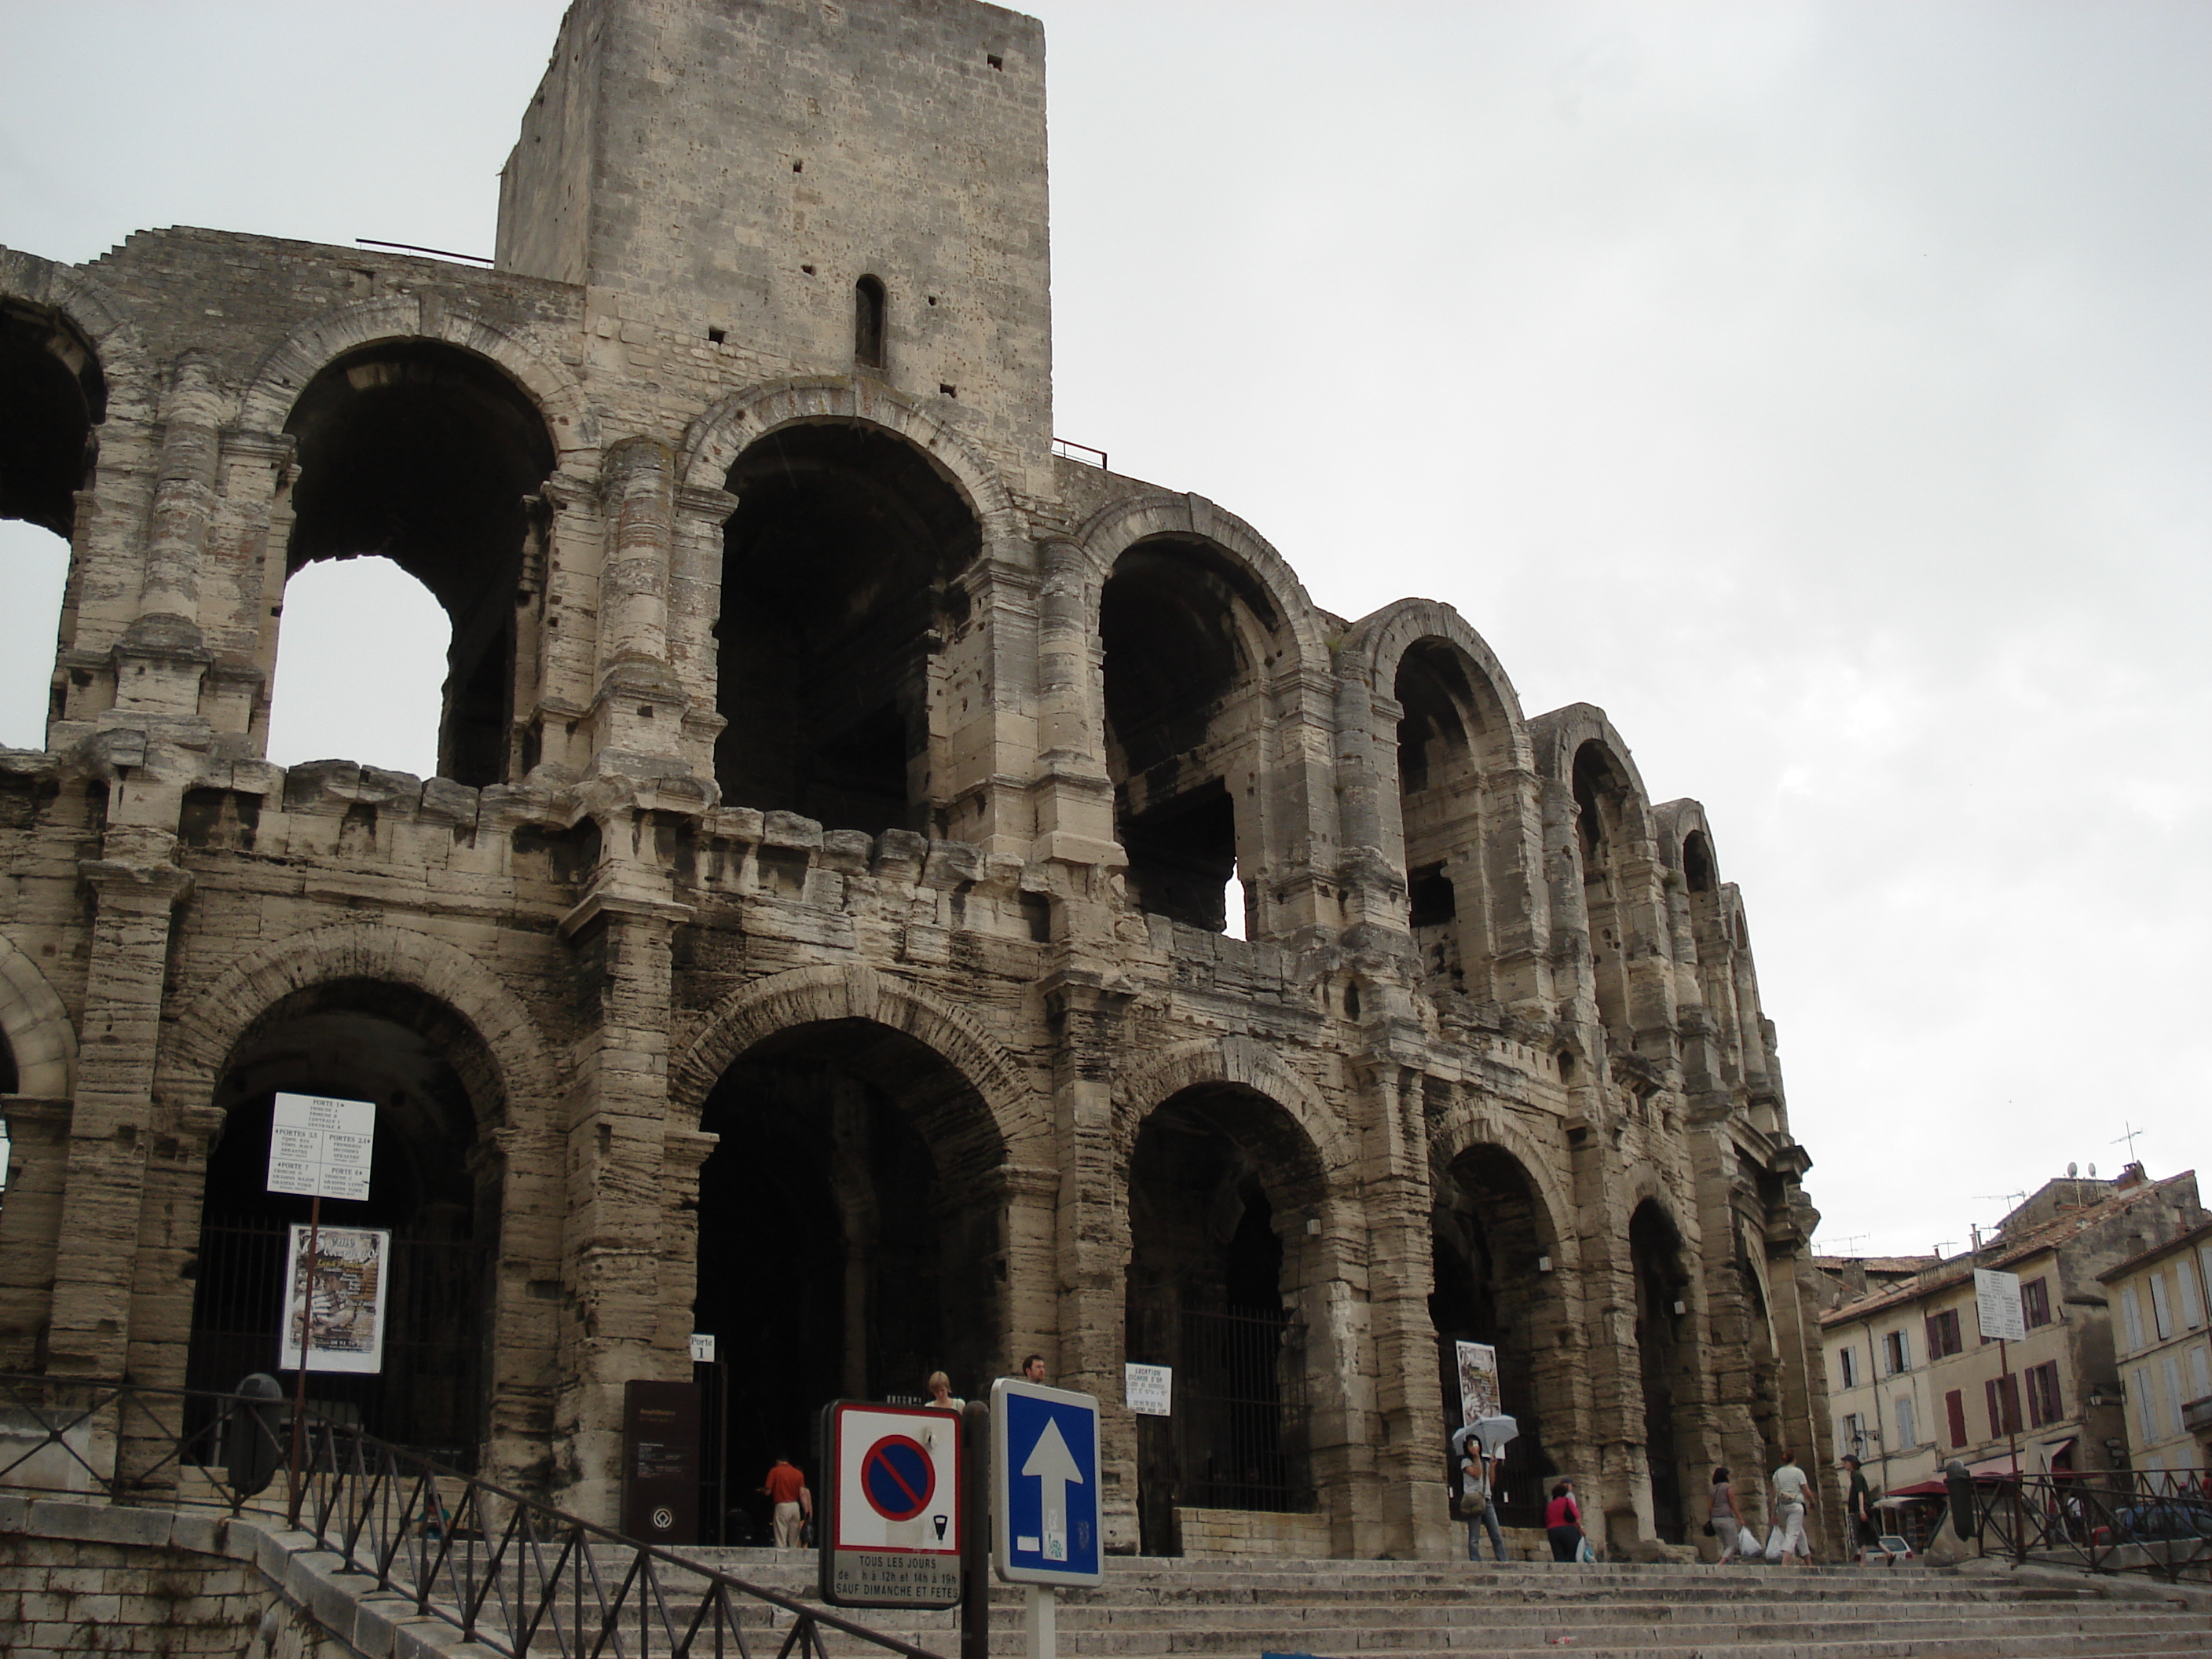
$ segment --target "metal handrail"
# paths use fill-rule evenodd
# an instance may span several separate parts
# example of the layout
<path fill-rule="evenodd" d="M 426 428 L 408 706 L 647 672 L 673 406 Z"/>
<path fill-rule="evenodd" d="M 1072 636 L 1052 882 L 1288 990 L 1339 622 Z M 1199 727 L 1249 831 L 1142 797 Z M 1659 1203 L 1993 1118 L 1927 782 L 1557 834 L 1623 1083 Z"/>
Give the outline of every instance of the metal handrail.
<path fill-rule="evenodd" d="M 831 1632 L 902 1659 L 939 1659 L 939 1656 L 775 1590 L 622 1534 L 319 1416 L 311 1410 L 297 1502 L 298 1525 L 349 1574 L 358 1574 L 498 1654 L 578 1659 L 657 1654 L 755 1659 L 740 1610 L 750 1601 L 790 1618 L 773 1659 L 829 1659 L 823 1635 Z M 0 1450 L 0 1488 L 64 1497 L 96 1491 L 115 1504 L 206 1505 L 243 1514 L 257 1492 L 241 1489 L 220 1459 L 226 1431 L 234 1421 L 282 1463 L 274 1402 L 237 1395 L 0 1373 L 0 1402 L 34 1431 L 21 1451 Z M 25 1466 L 58 1448 L 70 1490 L 34 1480 Z M 191 1401 L 217 1407 L 212 1428 L 188 1437 L 180 1427 Z M 112 1462 L 88 1455 L 80 1443 L 89 1436 L 113 1444 Z"/>
<path fill-rule="evenodd" d="M 1975 1486 L 1976 1521 L 2016 1563 L 2034 1556 L 2104 1573 L 2143 1572 L 2178 1583 L 2185 1576 L 2212 1575 L 2212 1492 L 2200 1476 L 2165 1471 L 2136 1471 L 2079 1476 L 2047 1474 Z"/>

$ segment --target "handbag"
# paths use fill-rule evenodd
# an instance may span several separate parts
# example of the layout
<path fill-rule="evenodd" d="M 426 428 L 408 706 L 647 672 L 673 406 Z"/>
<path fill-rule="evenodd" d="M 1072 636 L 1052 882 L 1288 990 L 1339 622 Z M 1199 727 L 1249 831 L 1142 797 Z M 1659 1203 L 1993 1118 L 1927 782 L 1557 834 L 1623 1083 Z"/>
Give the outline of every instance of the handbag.
<path fill-rule="evenodd" d="M 1702 1530 L 1704 1535 L 1710 1537 L 1717 1535 L 1716 1528 L 1711 1521 L 1708 1520 L 1704 1525 Z"/>

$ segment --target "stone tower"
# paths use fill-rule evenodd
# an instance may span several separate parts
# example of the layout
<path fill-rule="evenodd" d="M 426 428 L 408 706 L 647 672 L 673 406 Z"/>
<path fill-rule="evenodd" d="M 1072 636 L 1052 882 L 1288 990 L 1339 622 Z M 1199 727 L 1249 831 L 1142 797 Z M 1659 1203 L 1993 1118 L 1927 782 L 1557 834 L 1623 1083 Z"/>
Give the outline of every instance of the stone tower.
<path fill-rule="evenodd" d="M 1696 802 L 1650 803 L 1621 737 L 1587 704 L 1529 719 L 1484 641 L 1449 605 L 1407 599 L 1355 622 L 1317 608 L 1260 532 L 1218 506 L 1054 453 L 1042 32 L 1035 21 L 964 0 L 578 0 L 506 170 L 496 269 L 197 229 L 149 231 L 81 268 L 0 250 L 0 510 L 62 530 L 73 545 L 46 750 L 0 754 L 0 1024 L 17 1172 L 0 1219 L 0 1366 L 205 1388 L 274 1364 L 275 1264 L 297 1205 L 260 1190 L 276 1091 L 372 1100 L 380 1140 L 371 1199 L 336 1218 L 392 1234 L 391 1358 L 380 1375 L 315 1384 L 368 1425 L 615 1520 L 625 1386 L 693 1378 L 687 1334 L 719 1335 L 732 1427 L 705 1475 L 708 1513 L 750 1489 L 828 1398 L 915 1395 L 935 1368 L 973 1394 L 1030 1349 L 1106 1403 L 1110 1547 L 1359 1555 L 1443 1553 L 1457 1343 L 1493 1348 L 1500 1404 L 1523 1425 L 1505 1486 L 1508 1520 L 1528 1522 L 1542 1479 L 1568 1473 L 1623 1548 L 1685 1541 L 1704 1468 L 1808 1444 L 1825 1413 L 1802 1176 L 1738 896 Z M 264 758 L 285 581 L 310 562 L 382 556 L 420 580 L 453 620 L 437 777 Z M 1122 1404 L 1126 1361 L 1174 1367 L 1176 1414 L 1138 1419 Z"/>

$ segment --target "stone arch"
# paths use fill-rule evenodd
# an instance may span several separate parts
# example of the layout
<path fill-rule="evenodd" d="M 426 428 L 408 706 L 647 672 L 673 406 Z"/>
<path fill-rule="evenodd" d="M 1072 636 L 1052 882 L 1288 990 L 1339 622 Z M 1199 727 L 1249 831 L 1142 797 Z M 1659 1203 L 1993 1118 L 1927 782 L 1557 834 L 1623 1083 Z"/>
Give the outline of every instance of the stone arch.
<path fill-rule="evenodd" d="M 0 298 L 19 300 L 57 312 L 78 330 L 94 350 L 106 388 L 108 416 L 143 421 L 153 418 L 159 402 L 158 378 L 141 336 L 105 283 L 95 274 L 0 246 Z"/>
<path fill-rule="evenodd" d="M 1388 696 L 1407 651 L 1426 640 L 1443 641 L 1464 659 L 1470 684 L 1495 707 L 1506 746 L 1502 763 L 1517 769 L 1534 769 L 1534 756 L 1525 717 L 1510 677 L 1488 645 L 1451 605 L 1436 601 L 1409 598 L 1393 602 L 1358 622 L 1335 648 L 1340 671 L 1356 673 L 1376 693 Z"/>
<path fill-rule="evenodd" d="M 511 1115 L 518 1103 L 548 1101 L 555 1092 L 552 1070 L 544 1057 L 545 1041 L 526 1007 L 486 963 L 434 935 L 378 921 L 327 925 L 264 946 L 231 963 L 183 1012 L 157 1066 L 155 1097 L 173 1112 L 207 1106 L 232 1052 L 266 1011 L 295 993 L 342 980 L 381 981 L 406 986 L 449 1007 L 474 1030 L 497 1070 L 496 1085 L 501 1110 Z"/>
<path fill-rule="evenodd" d="M 1717 842 L 1701 802 L 1685 798 L 1662 804 L 1653 809 L 1661 862 L 1683 879 L 1686 886 L 1694 891 L 1717 891 L 1720 886 Z M 1692 842 L 1702 836 L 1705 880 L 1698 881 Z"/>
<path fill-rule="evenodd" d="M 1151 1111 L 1187 1089 L 1205 1085 L 1237 1085 L 1266 1097 L 1281 1109 L 1303 1134 L 1309 1146 L 1314 1176 L 1330 1190 L 1353 1160 L 1353 1149 L 1319 1091 L 1253 1038 L 1230 1034 L 1216 1041 L 1191 1041 L 1170 1048 L 1118 1082 L 1113 1094 L 1112 1135 L 1115 1167 L 1124 1182 L 1139 1132 Z"/>
<path fill-rule="evenodd" d="M 678 462 L 678 481 L 694 488 L 720 490 L 744 450 L 782 426 L 811 422 L 856 422 L 885 429 L 910 443 L 942 469 L 965 495 L 980 523 L 986 548 L 1010 548 L 1024 542 L 1021 518 L 998 468 L 952 428 L 938 420 L 912 399 L 867 377 L 826 377 L 762 384 L 727 394 L 693 419 L 684 431 Z"/>
<path fill-rule="evenodd" d="M 1297 668 L 1325 665 L 1328 659 L 1318 614 L 1297 575 L 1271 544 L 1246 522 L 1202 496 L 1158 492 L 1129 498 L 1099 509 L 1078 530 L 1074 539 L 1086 563 L 1085 607 L 1090 636 L 1097 637 L 1102 593 L 1118 557 L 1135 543 L 1156 537 L 1198 539 L 1224 555 L 1267 596 L 1295 649 L 1292 661 L 1277 665 L 1271 678 Z"/>
<path fill-rule="evenodd" d="M 670 1068 L 670 1101 L 696 1118 L 720 1078 L 740 1056 L 763 1040 L 798 1026 L 844 1020 L 867 1020 L 908 1036 L 939 1054 L 976 1089 L 1014 1163 L 1049 1162 L 1049 1126 L 1039 1110 L 1038 1093 L 1015 1058 L 966 1016 L 905 981 L 862 966 L 795 969 L 745 987 L 724 998 Z"/>
<path fill-rule="evenodd" d="M 1630 840 L 1648 844 L 1655 836 L 1655 823 L 1649 796 L 1629 749 L 1602 710 L 1592 705 L 1578 702 L 1537 717 L 1528 724 L 1534 760 L 1540 774 L 1559 785 L 1571 786 L 1577 757 L 1587 744 L 1594 744 L 1603 751 L 1607 765 L 1617 771 L 1624 786 L 1623 826 Z"/>
<path fill-rule="evenodd" d="M 0 1036 L 3 1035 L 17 1073 L 16 1094 L 36 1098 L 66 1099 L 73 1096 L 77 1036 L 65 1006 L 33 959 L 4 938 L 0 938 Z"/>
<path fill-rule="evenodd" d="M 556 358 L 464 303 L 412 295 L 398 295 L 338 305 L 300 325 L 263 356 L 240 401 L 240 426 L 248 432 L 282 432 L 295 401 L 327 365 L 346 353 L 372 345 L 428 341 L 451 345 L 491 363 L 522 389 L 544 418 L 563 468 L 590 475 L 595 469 L 587 457 L 599 447 L 598 422 L 580 379 Z"/>
<path fill-rule="evenodd" d="M 1433 1170 L 1446 1170 L 1464 1153 L 1483 1146 L 1492 1146 L 1513 1158 L 1522 1169 L 1534 1195 L 1557 1255 L 1557 1267 L 1563 1272 L 1580 1266 L 1581 1238 L 1567 1218 L 1577 1212 L 1571 1193 L 1562 1186 L 1558 1172 L 1566 1165 L 1560 1150 L 1543 1146 L 1515 1118 L 1481 1097 L 1471 1097 L 1450 1109 L 1431 1129 L 1429 1139 L 1431 1165 Z"/>

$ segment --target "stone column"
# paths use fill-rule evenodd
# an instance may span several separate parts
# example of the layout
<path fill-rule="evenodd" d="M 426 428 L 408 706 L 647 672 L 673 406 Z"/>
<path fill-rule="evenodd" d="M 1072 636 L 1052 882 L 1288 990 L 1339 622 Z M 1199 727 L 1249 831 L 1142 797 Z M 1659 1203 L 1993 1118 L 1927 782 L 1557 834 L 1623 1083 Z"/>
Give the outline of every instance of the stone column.
<path fill-rule="evenodd" d="M 573 1310 L 564 1337 L 560 1398 L 556 1407 L 556 1479 L 564 1506 L 611 1525 L 618 1517 L 623 1384 L 633 1379 L 682 1380 L 690 1374 L 683 1331 L 689 1310 L 664 1308 L 664 1188 L 667 1181 L 667 1074 L 672 932 L 691 912 L 665 896 L 665 875 L 628 862 L 632 813 L 612 811 L 600 823 L 609 855 L 595 875 L 592 891 L 560 924 L 574 955 L 585 1029 L 575 1052 L 575 1082 L 567 1113 L 567 1226 L 563 1255 Z"/>
<path fill-rule="evenodd" d="M 219 397 L 206 364 L 189 353 L 177 362 L 162 404 L 163 427 L 138 611 L 141 618 L 159 616 L 197 623 L 200 572 L 214 513 L 221 443 L 218 428 L 222 416 Z"/>
<path fill-rule="evenodd" d="M 1430 1215 L 1432 1202 L 1419 1075 L 1390 1059 L 1377 1056 L 1359 1065 L 1361 1188 L 1366 1208 L 1371 1332 L 1375 1352 L 1376 1414 L 1380 1421 L 1375 1469 L 1381 1512 L 1380 1553 L 1407 1559 L 1447 1554 L 1451 1527 L 1437 1449 L 1445 1418 L 1437 1383 L 1437 1340 L 1426 1303 L 1434 1284 Z"/>
<path fill-rule="evenodd" d="M 1042 579 L 1037 589 L 1036 740 L 1038 750 L 1032 799 L 1036 835 L 1032 860 L 1119 868 L 1123 861 L 1115 841 L 1112 787 L 1103 759 L 1103 720 L 1097 701 L 1085 601 L 1086 565 L 1080 550 L 1063 539 L 1042 544 Z"/>
<path fill-rule="evenodd" d="M 1122 1403 L 1127 1269 L 1131 1249 L 1125 1179 L 1115 1144 L 1111 1084 L 1131 995 L 1093 975 L 1062 972 L 1044 985 L 1048 1016 L 1056 1040 L 1052 1046 L 1056 1163 L 1058 1376 L 1067 1387 L 1096 1394 L 1102 1404 L 1102 1527 L 1108 1550 L 1126 1554 L 1139 1548 L 1136 1420 Z M 1018 1312 L 1010 1334 L 1021 1330 Z"/>
<path fill-rule="evenodd" d="M 690 702 L 668 665 L 667 601 L 673 533 L 675 457 L 659 441 L 641 437 L 624 441 L 608 453 L 603 467 L 603 502 L 607 527 L 600 584 L 595 697 L 592 708 L 593 769 L 648 776 L 683 771 L 683 721 Z"/>
<path fill-rule="evenodd" d="M 153 1140 L 152 1091 L 173 909 L 191 888 L 191 877 L 170 860 L 173 840 L 153 830 L 111 830 L 106 857 L 81 863 L 80 872 L 95 896 L 82 1042 L 68 1150 L 59 1247 L 57 1252 L 48 1365 L 55 1373 L 116 1378 L 126 1370 L 143 1186 Z"/>

